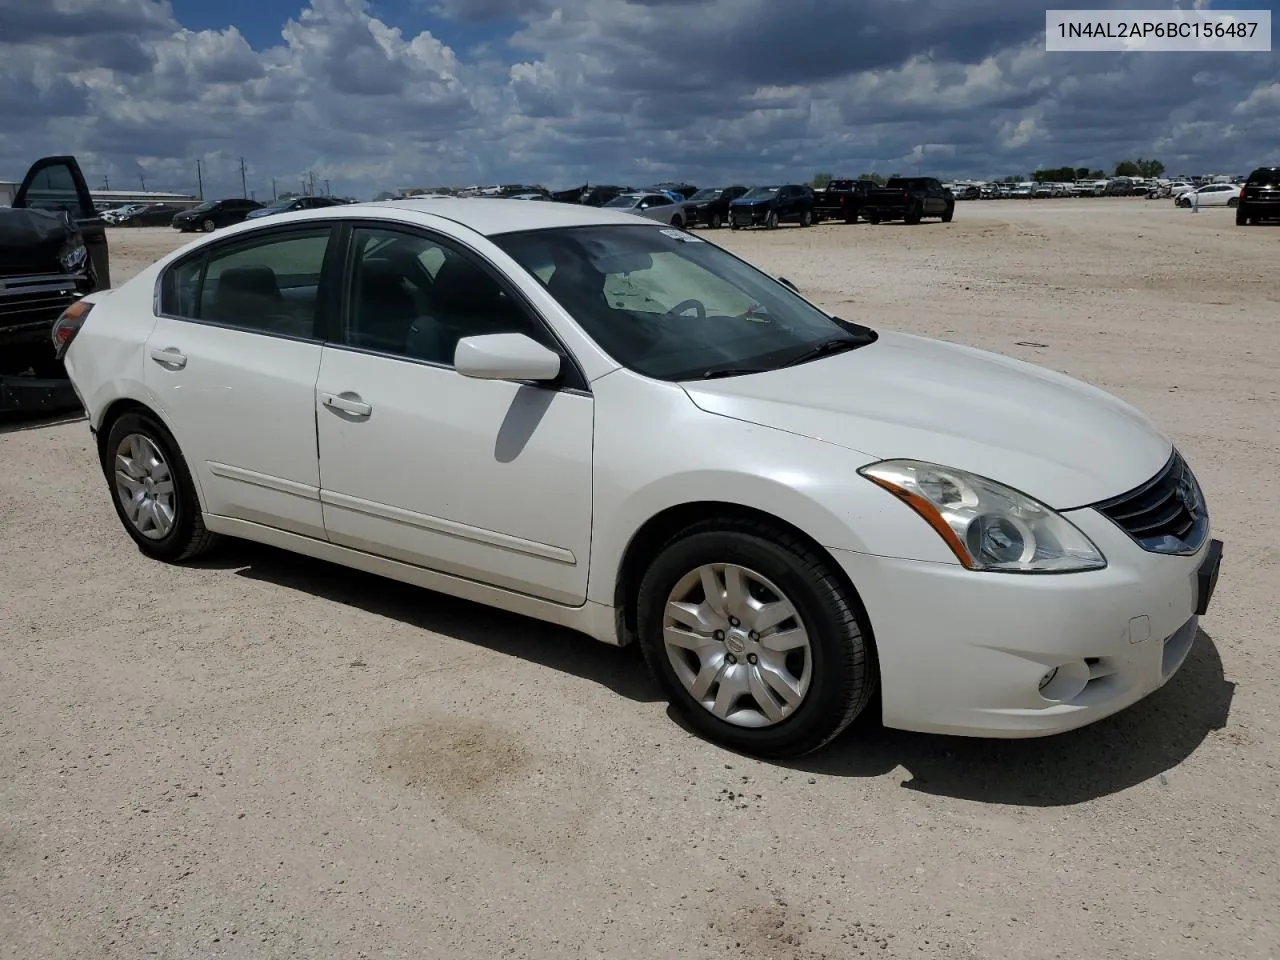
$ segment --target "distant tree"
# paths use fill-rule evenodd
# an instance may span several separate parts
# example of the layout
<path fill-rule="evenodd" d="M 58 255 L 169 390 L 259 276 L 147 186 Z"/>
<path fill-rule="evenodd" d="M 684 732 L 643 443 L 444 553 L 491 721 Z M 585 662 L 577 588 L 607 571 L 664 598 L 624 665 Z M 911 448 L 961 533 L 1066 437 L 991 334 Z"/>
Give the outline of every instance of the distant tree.
<path fill-rule="evenodd" d="M 1024 178 L 1021 174 L 1016 175 L 1009 175 L 1004 177 L 1002 182 L 1011 183 L 1015 183 L 1022 182 Z"/>
<path fill-rule="evenodd" d="M 1062 167 L 1058 168 L 1051 168 L 1039 169 L 1032 172 L 1031 179 L 1040 182 L 1070 182 L 1076 179 L 1076 169 L 1071 167 Z"/>
<path fill-rule="evenodd" d="M 881 185 L 885 183 L 886 178 L 874 172 L 867 172 L 860 175 L 859 179 L 871 180 Z"/>
<path fill-rule="evenodd" d="M 832 173 L 820 172 L 815 174 L 809 185 L 815 189 L 823 189 L 827 187 L 833 178 Z"/>
<path fill-rule="evenodd" d="M 1139 167 L 1134 161 L 1128 160 L 1122 160 L 1115 165 L 1114 176 L 1119 177 L 1135 177 L 1140 175 Z"/>
<path fill-rule="evenodd" d="M 1095 179 L 1105 179 L 1105 174 L 1103 170 L 1099 169 L 1096 169 L 1089 172 L 1089 177 Z"/>
<path fill-rule="evenodd" d="M 1080 180 L 1088 179 L 1090 176 L 1090 172 L 1088 167 L 1079 167 L 1074 170 L 1075 177 L 1073 178 Z"/>
<path fill-rule="evenodd" d="M 1162 176 L 1165 171 L 1165 167 L 1163 163 L 1156 159 L 1147 160 L 1139 159 L 1135 162 L 1139 170 L 1139 175 L 1148 178 L 1158 178 Z"/>

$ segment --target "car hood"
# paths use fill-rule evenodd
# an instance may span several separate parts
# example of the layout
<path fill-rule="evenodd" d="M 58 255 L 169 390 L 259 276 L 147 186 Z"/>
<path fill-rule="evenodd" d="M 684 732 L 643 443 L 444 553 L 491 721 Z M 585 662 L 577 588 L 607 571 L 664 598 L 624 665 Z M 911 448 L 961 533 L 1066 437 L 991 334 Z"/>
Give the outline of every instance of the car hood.
<path fill-rule="evenodd" d="M 898 333 L 882 333 L 876 342 L 853 351 L 766 373 L 682 384 L 695 404 L 705 411 L 774 428 L 845 447 L 873 459 L 912 458 L 970 471 L 1020 490 L 1057 509 L 1069 509 L 1113 497 L 1144 483 L 1168 461 L 1173 444 L 1143 414 L 1112 395 L 1062 374 L 1018 360 L 959 345 Z"/>

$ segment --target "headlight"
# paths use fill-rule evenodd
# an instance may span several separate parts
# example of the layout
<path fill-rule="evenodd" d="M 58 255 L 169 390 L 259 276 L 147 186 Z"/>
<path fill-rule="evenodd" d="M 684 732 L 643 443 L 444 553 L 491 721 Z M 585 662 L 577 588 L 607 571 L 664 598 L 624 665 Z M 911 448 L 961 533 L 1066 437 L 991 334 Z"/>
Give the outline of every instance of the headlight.
<path fill-rule="evenodd" d="M 64 245 L 58 256 L 60 265 L 66 273 L 77 273 L 83 269 L 88 259 L 88 251 L 82 238 L 78 233 Z"/>
<path fill-rule="evenodd" d="M 863 467 L 859 473 L 904 501 L 935 529 L 966 569 L 997 572 L 1050 573 L 1098 569 L 1106 566 L 1105 558 L 1091 540 L 1072 523 L 1047 506 L 1022 493 L 988 479 L 960 470 L 912 460 L 891 460 Z"/>

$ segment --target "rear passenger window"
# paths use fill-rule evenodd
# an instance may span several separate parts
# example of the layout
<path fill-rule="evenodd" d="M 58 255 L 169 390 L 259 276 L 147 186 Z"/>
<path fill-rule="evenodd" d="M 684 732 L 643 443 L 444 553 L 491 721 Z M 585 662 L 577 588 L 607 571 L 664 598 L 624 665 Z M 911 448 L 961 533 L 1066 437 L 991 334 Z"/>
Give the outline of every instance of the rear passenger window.
<path fill-rule="evenodd" d="M 303 338 L 314 338 L 321 275 L 331 231 L 326 227 L 313 230 L 272 236 L 248 246 L 238 246 L 225 253 L 214 251 L 206 258 L 180 263 L 169 271 L 162 286 L 161 312 L 167 315 L 219 324 L 255 332 Z"/>

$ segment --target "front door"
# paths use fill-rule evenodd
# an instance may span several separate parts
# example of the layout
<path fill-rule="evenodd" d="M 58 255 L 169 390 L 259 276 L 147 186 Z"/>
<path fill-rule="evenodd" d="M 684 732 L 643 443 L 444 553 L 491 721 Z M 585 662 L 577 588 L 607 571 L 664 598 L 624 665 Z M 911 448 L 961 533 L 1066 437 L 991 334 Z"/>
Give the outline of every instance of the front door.
<path fill-rule="evenodd" d="M 324 522 L 331 542 L 572 606 L 585 602 L 591 531 L 593 400 L 585 390 L 466 378 L 451 367 L 457 341 L 461 336 L 519 331 L 560 350 L 542 323 L 492 267 L 447 238 L 413 230 L 360 226 L 351 230 L 351 270 L 339 342 L 325 345 L 316 392 Z"/>
<path fill-rule="evenodd" d="M 202 488 L 205 512 L 323 538 L 315 417 L 315 386 L 323 349 L 316 328 L 328 318 L 322 304 L 333 301 L 327 285 L 340 279 L 336 268 L 325 271 L 331 226 L 313 223 L 257 232 L 210 246 L 169 268 L 162 284 L 160 314 L 146 347 L 146 380 Z"/>

